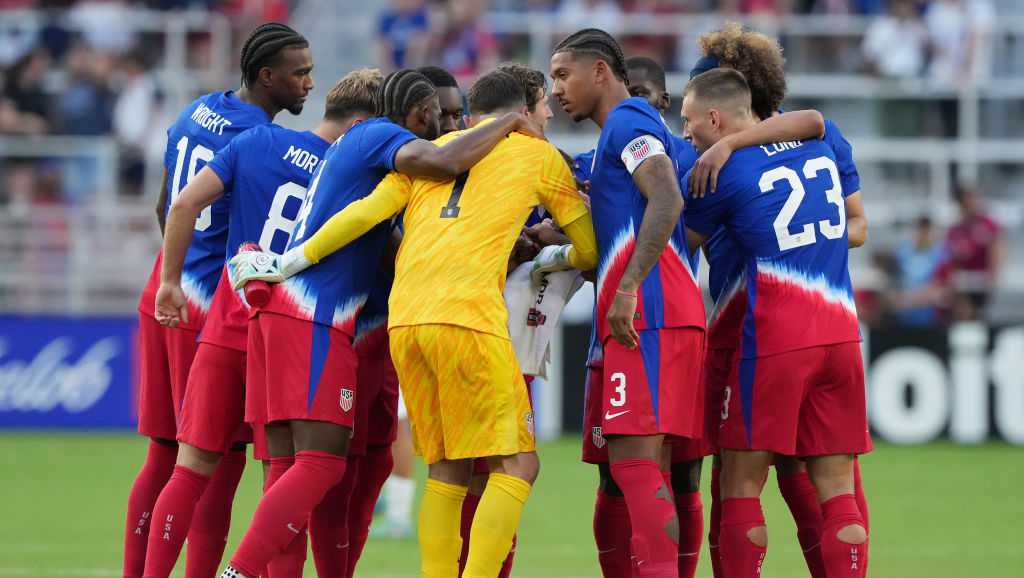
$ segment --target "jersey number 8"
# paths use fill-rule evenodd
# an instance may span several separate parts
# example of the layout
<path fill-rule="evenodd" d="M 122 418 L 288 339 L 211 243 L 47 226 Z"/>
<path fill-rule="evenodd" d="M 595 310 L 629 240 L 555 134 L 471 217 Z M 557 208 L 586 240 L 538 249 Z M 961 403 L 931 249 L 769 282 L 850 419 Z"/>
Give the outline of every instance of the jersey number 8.
<path fill-rule="evenodd" d="M 785 181 L 791 186 L 791 192 L 773 223 L 780 251 L 784 251 L 816 243 L 815 223 L 805 223 L 799 232 L 793 233 L 790 229 L 790 224 L 806 194 L 804 180 L 816 179 L 821 171 L 828 171 L 832 181 L 832 187 L 825 191 L 828 202 L 838 208 L 838 223 L 834 224 L 828 219 L 819 221 L 817 225 L 822 235 L 829 239 L 834 240 L 842 237 L 846 227 L 845 206 L 837 167 L 832 159 L 822 156 L 808 160 L 802 167 L 803 178 L 793 169 L 783 166 L 777 167 L 762 174 L 758 185 L 762 193 L 774 192 L 776 183 Z"/>

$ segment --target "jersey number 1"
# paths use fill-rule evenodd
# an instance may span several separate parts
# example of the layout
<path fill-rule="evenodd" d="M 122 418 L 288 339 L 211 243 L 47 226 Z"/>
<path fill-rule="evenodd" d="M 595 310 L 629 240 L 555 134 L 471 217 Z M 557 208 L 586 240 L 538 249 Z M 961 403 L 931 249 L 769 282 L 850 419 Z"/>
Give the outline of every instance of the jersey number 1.
<path fill-rule="evenodd" d="M 440 218 L 457 218 L 460 212 L 459 201 L 469 175 L 468 171 L 457 176 L 452 192 L 446 205 L 441 210 Z"/>
<path fill-rule="evenodd" d="M 781 166 L 763 173 L 758 184 L 762 193 L 774 192 L 776 183 L 785 181 L 790 185 L 791 192 L 773 223 L 780 251 L 784 251 L 795 248 L 813 244 L 817 241 L 814 223 L 805 223 L 801 230 L 795 233 L 790 231 L 790 224 L 806 194 L 801 175 L 789 167 Z M 832 181 L 832 187 L 825 191 L 828 203 L 836 205 L 838 212 L 838 223 L 834 224 L 828 219 L 819 221 L 817 225 L 822 235 L 832 240 L 841 238 L 846 228 L 845 206 L 837 167 L 832 159 L 822 156 L 808 160 L 802 167 L 803 179 L 808 180 L 817 178 L 820 171 L 828 172 Z"/>

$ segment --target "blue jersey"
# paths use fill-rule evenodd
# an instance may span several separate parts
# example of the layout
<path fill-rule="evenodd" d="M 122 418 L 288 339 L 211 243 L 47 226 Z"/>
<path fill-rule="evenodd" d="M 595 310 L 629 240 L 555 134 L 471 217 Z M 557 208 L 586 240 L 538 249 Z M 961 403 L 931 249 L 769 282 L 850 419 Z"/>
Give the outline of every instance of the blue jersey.
<path fill-rule="evenodd" d="M 704 244 L 709 267 L 709 291 L 715 305 L 709 320 L 709 347 L 730 349 L 738 346 L 743 313 L 743 307 L 733 307 L 735 297 L 744 286 L 744 260 L 735 243 L 724 227 L 720 227 Z M 844 198 L 860 191 L 859 175 L 853 159 L 852 147 L 834 122 L 826 119 L 824 141 L 834 152 Z"/>
<path fill-rule="evenodd" d="M 167 201 L 165 213 L 191 178 L 234 138 L 252 127 L 268 123 L 272 120 L 262 108 L 241 101 L 232 91 L 211 93 L 198 98 L 185 108 L 173 125 L 168 130 L 168 141 L 164 161 L 167 177 Z M 230 196 L 226 195 L 200 213 L 183 266 L 181 284 L 189 305 L 189 321 L 179 326 L 187 329 L 199 330 L 203 325 L 225 261 Z M 159 272 L 162 259 L 159 255 L 139 306 L 141 312 L 153 315 L 155 295 L 159 285 Z"/>
<path fill-rule="evenodd" d="M 632 173 L 649 158 L 663 154 L 672 159 L 674 168 L 678 153 L 676 140 L 656 110 L 641 98 L 628 98 L 618 105 L 609 113 L 601 132 L 593 163 L 590 191 L 591 205 L 599 256 L 597 283 L 596 318 L 598 339 L 602 341 L 609 335 L 606 317 L 625 269 L 633 253 L 637 234 L 648 202 L 634 183 Z M 704 327 L 705 319 L 702 299 L 687 256 L 683 222 L 681 218 L 673 231 L 667 246 L 650 272 L 640 285 L 637 298 L 637 319 L 633 322 L 638 330 L 689 326 Z"/>
<path fill-rule="evenodd" d="M 296 132 L 271 123 L 247 130 L 218 153 L 208 166 L 223 182 L 230 212 L 226 252 L 232 256 L 244 242 L 257 242 L 263 250 L 281 254 L 286 248 L 305 198 L 306 190 L 330 143 L 311 132 Z M 235 291 L 223 280 L 218 286 L 201 339 L 206 342 L 243 351 L 246 349 L 247 324 L 249 309 L 241 292 Z"/>
<path fill-rule="evenodd" d="M 693 167 L 700 155 L 691 142 L 678 136 L 672 135 L 675 142 L 677 173 L 681 181 Z M 695 278 L 697 277 L 699 268 L 699 252 L 696 250 L 690 253 L 687 246 L 684 243 L 684 250 L 687 251 L 687 257 L 690 268 Z M 680 182 L 680 191 L 686 191 L 689 189 Z M 689 203 L 689 195 L 684 194 L 684 201 Z M 685 227 L 685 215 L 681 217 Z"/>
<path fill-rule="evenodd" d="M 847 237 L 843 191 L 835 155 L 825 141 L 809 140 L 750 147 L 735 152 L 720 172 L 716 193 L 692 201 L 686 211 L 687 225 L 700 234 L 710 236 L 722 225 L 742 256 L 744 285 L 736 294 L 737 307 L 743 307 L 741 349 L 743 358 L 761 357 L 809 347 L 860 340 L 848 265 Z"/>
<path fill-rule="evenodd" d="M 382 254 L 389 237 L 391 224 L 387 222 L 378 225 L 354 242 L 327 256 L 317 264 L 290 278 L 276 288 L 265 310 L 313 321 L 321 325 L 332 326 L 354 337 L 356 320 L 374 283 Z M 289 247 L 297 246 L 310 237 L 331 217 L 351 203 L 369 195 L 388 172 L 394 170 L 394 160 L 399 148 L 418 137 L 406 129 L 385 118 L 375 118 L 357 124 L 329 148 L 319 169 L 314 177 Z"/>

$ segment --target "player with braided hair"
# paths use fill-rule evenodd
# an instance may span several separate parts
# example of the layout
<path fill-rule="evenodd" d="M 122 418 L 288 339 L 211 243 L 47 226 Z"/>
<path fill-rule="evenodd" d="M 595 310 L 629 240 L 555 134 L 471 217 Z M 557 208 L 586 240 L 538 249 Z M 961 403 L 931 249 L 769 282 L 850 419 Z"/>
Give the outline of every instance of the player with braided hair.
<path fill-rule="evenodd" d="M 341 251 L 327 254 L 317 242 L 306 242 L 340 210 L 370 194 L 389 171 L 433 178 L 452 178 L 473 166 L 510 132 L 528 126 L 525 117 L 517 112 L 506 113 L 491 123 L 439 147 L 425 139 L 438 137 L 440 109 L 435 88 L 425 76 L 413 70 L 402 70 L 385 77 L 378 92 L 376 117 L 354 125 L 329 148 L 311 183 L 286 254 L 281 259 L 281 270 L 292 276 L 272 290 L 268 303 L 255 313 L 249 327 L 250 340 L 262 342 L 263 366 L 258 369 L 265 379 L 267 435 L 269 445 L 292 447 L 295 462 L 260 500 L 250 526 L 222 577 L 257 577 L 276 553 L 285 549 L 310 516 L 310 512 L 345 475 L 359 391 L 357 377 L 358 363 L 354 345 L 358 318 L 375 283 L 385 247 L 392 235 L 392 223 L 379 224 Z M 240 253 L 232 262 L 236 269 L 246 270 L 246 260 L 274 258 L 271 253 Z M 233 283 L 239 288 L 247 279 L 235 278 Z"/>
<path fill-rule="evenodd" d="M 139 303 L 141 373 L 139 403 L 139 432 L 151 438 L 148 454 L 129 495 L 123 573 L 124 577 L 167 576 L 173 567 L 187 532 L 189 544 L 186 577 L 207 578 L 215 573 L 225 545 L 232 497 L 244 467 L 244 445 L 236 445 L 211 464 L 201 467 L 176 466 L 179 414 L 186 394 L 188 378 L 200 333 L 224 265 L 228 230 L 228 201 L 223 198 L 201 212 L 183 263 L 181 305 L 187 309 L 187 320 L 173 328 L 159 325 L 154 307 L 163 255 L 159 254 Z M 165 173 L 156 210 L 161 231 L 172 202 L 213 155 L 248 128 L 269 123 L 280 110 L 298 113 L 312 86 L 312 61 L 306 38 L 283 24 L 271 23 L 256 28 L 247 40 L 241 56 L 242 86 L 236 91 L 215 92 L 200 97 L 187 106 L 168 130 L 168 144 L 164 159 Z M 189 516 L 180 516 L 169 507 L 183 499 Z M 206 487 L 205 499 L 195 506 Z M 219 469 L 213 466 L 218 461 L 224 462 Z"/>
<path fill-rule="evenodd" d="M 677 578 L 679 528 L 671 491 L 661 471 L 671 449 L 665 438 L 701 438 L 703 408 L 699 397 L 704 345 L 704 312 L 700 292 L 688 259 L 681 215 L 683 203 L 678 181 L 677 144 L 658 111 L 645 100 L 628 95 L 626 61 L 616 39 L 600 29 L 585 29 L 571 35 L 556 46 L 551 59 L 552 94 L 575 122 L 590 119 L 601 128 L 590 181 L 591 204 L 599 251 L 596 309 L 596 332 L 603 359 L 601 367 L 592 367 L 589 399 L 597 401 L 602 410 L 590 428 L 594 437 L 607 447 L 610 475 L 624 495 L 631 532 L 630 546 L 639 577 Z"/>

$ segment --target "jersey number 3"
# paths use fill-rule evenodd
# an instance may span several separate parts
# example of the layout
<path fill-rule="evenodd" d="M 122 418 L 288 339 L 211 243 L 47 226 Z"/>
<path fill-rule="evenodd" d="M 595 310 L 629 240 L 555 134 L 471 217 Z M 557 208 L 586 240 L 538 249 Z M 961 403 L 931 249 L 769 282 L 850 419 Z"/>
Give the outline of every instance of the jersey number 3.
<path fill-rule="evenodd" d="M 784 251 L 812 244 L 817 241 L 814 223 L 807 223 L 797 232 L 791 232 L 790 224 L 806 194 L 804 181 L 817 178 L 822 171 L 828 171 L 833 185 L 825 191 L 827 201 L 838 208 L 838 222 L 834 224 L 828 219 L 818 221 L 817 226 L 823 236 L 832 240 L 841 238 L 846 228 L 845 206 L 837 167 L 832 159 L 823 156 L 808 160 L 802 167 L 803 178 L 793 169 L 783 166 L 777 167 L 762 174 L 759 183 L 759 187 L 762 193 L 769 193 L 775 190 L 775 185 L 781 182 L 787 182 L 791 188 L 790 194 L 773 223 L 780 251 Z"/>

